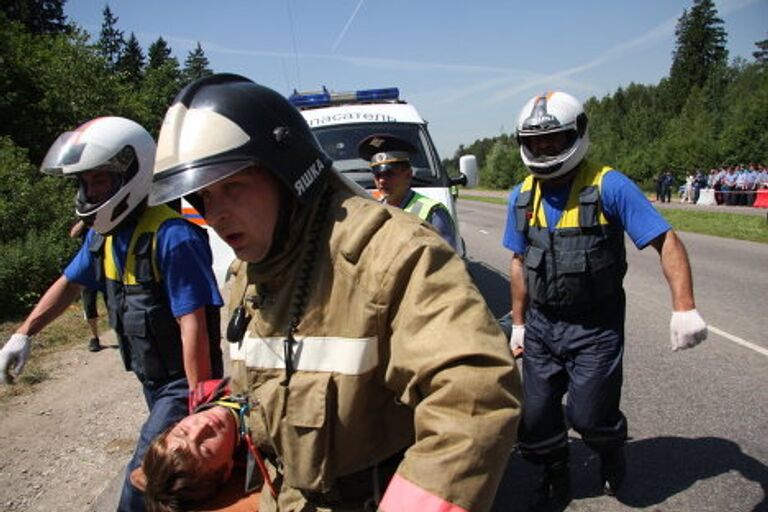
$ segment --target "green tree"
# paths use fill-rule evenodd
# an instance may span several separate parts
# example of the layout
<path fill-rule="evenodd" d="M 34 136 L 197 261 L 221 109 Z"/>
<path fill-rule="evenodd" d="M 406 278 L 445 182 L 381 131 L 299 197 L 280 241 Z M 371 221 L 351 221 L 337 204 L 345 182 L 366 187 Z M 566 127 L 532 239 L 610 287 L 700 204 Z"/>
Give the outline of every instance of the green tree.
<path fill-rule="evenodd" d="M 41 291 L 46 289 L 61 271 L 66 262 L 74 253 L 76 243 L 68 238 L 67 233 L 74 220 L 71 199 L 63 202 L 63 198 L 71 198 L 73 190 L 67 180 L 44 177 L 28 160 L 26 150 L 15 145 L 9 137 L 0 136 L 0 301 L 3 305 L 0 318 L 5 318 L 22 312 L 32 306 L 39 299 Z"/>
<path fill-rule="evenodd" d="M 177 61 L 171 58 L 156 69 L 137 88 L 129 85 L 123 73 L 114 73 L 103 57 L 99 47 L 90 43 L 87 35 L 74 25 L 71 31 L 51 34 L 34 32 L 21 22 L 8 20 L 4 11 L 0 10 L 0 119 L 4 119 L 0 126 L 0 302 L 3 306 L 0 317 L 6 318 L 29 308 L 59 273 L 74 252 L 77 242 L 67 238 L 68 230 L 73 221 L 73 180 L 49 178 L 38 171 L 38 166 L 51 144 L 59 134 L 98 116 L 118 115 L 134 119 L 156 133 L 166 109 L 180 88 L 181 76 Z"/>
<path fill-rule="evenodd" d="M 657 171 L 652 153 L 647 155 L 648 149 L 665 131 L 669 117 L 663 113 L 665 109 L 660 99 L 658 88 L 644 85 L 631 84 L 625 89 L 619 88 L 615 93 L 600 100 L 591 97 L 585 104 L 591 141 L 590 157 L 597 161 L 613 166 L 639 181 L 650 180 L 651 176 Z"/>
<path fill-rule="evenodd" d="M 718 125 L 716 113 L 709 108 L 710 104 L 707 89 L 696 86 L 691 92 L 679 116 L 670 122 L 661 147 L 661 152 L 664 157 L 668 167 L 680 175 L 695 169 L 712 167 L 722 159 L 719 149 L 716 126 Z"/>
<path fill-rule="evenodd" d="M 693 86 L 703 86 L 712 72 L 713 68 L 726 65 L 728 60 L 727 41 L 727 35 L 723 26 L 723 20 L 717 16 L 717 12 L 713 0 L 694 0 L 694 4 L 690 11 L 685 10 L 678 21 L 676 29 L 676 44 L 673 54 L 673 60 L 670 71 L 670 80 L 672 84 L 672 94 L 683 102 Z"/>
<path fill-rule="evenodd" d="M 177 68 L 178 66 L 178 61 L 172 57 L 171 49 L 163 38 L 159 37 L 156 41 L 149 46 L 147 54 L 148 56 L 148 60 L 147 69 L 157 69 L 172 60 L 175 61 Z"/>
<path fill-rule="evenodd" d="M 720 145 L 722 157 L 722 163 L 744 163 L 755 162 L 764 164 L 768 162 L 768 105 L 768 80 L 766 76 L 764 64 L 755 63 L 747 66 L 739 72 L 723 95 L 722 103 L 728 107 L 723 112 L 722 131 L 720 135 Z"/>
<path fill-rule="evenodd" d="M 113 15 L 109 5 L 106 5 L 103 11 L 103 20 L 100 33 L 100 37 L 97 43 L 97 47 L 111 69 L 115 68 L 125 45 L 123 30 L 119 30 L 116 26 L 119 18 Z"/>
<path fill-rule="evenodd" d="M 183 75 L 175 58 L 172 58 L 157 68 L 149 67 L 146 72 L 139 94 L 143 115 L 136 121 L 144 126 L 156 137 L 165 112 L 183 85 Z"/>
<path fill-rule="evenodd" d="M 202 48 L 201 44 L 198 41 L 195 50 L 190 51 L 185 61 L 184 70 L 184 76 L 187 81 L 191 82 L 200 78 L 211 75 L 213 73 L 209 66 L 209 62 Z"/>
<path fill-rule="evenodd" d="M 18 24 L 0 24 L 0 109 L 0 115 L 5 120 L 0 126 L 0 134 L 8 134 L 17 145 L 28 149 L 32 162 L 39 162 L 57 135 L 99 115 L 124 115 L 131 118 L 132 111 L 127 102 L 129 92 L 125 84 L 105 67 L 104 62 L 95 50 L 87 44 L 87 36 L 77 31 L 70 35 L 36 36 L 19 29 Z"/>
<path fill-rule="evenodd" d="M 22 23 L 28 31 L 34 34 L 45 34 L 68 33 L 71 29 L 63 12 L 63 7 L 67 0 L 3 0 L 0 4 L 0 12 L 4 12 L 8 19 Z"/>
<path fill-rule="evenodd" d="M 517 146 L 508 139 L 500 139 L 493 143 L 486 160 L 480 171 L 480 186 L 497 189 L 507 189 L 511 187 L 525 176 L 525 172 L 522 168 Z"/>
<path fill-rule="evenodd" d="M 762 63 L 763 64 L 768 63 L 768 39 L 764 39 L 755 43 L 758 49 L 752 54 L 758 63 Z"/>
<path fill-rule="evenodd" d="M 442 161 L 444 167 L 451 176 L 458 176 L 459 168 L 459 160 L 461 156 L 473 154 L 477 160 L 478 168 L 482 169 L 493 146 L 500 141 L 505 144 L 511 144 L 513 143 L 510 135 L 503 134 L 496 137 L 479 139 L 468 146 L 460 145 L 453 157 Z"/>
<path fill-rule="evenodd" d="M 145 70 L 145 76 L 139 94 L 139 100 L 142 106 L 143 117 L 136 120 L 149 129 L 154 136 L 158 134 L 160 123 L 168 107 L 185 82 L 183 73 L 176 58 L 172 56 L 171 48 L 163 38 L 159 37 L 156 41 L 151 44 L 148 50 L 148 63 Z"/>
<path fill-rule="evenodd" d="M 116 64 L 116 70 L 122 74 L 127 82 L 135 86 L 139 85 L 143 77 L 143 72 L 145 60 L 143 51 L 134 33 L 132 32 Z"/>

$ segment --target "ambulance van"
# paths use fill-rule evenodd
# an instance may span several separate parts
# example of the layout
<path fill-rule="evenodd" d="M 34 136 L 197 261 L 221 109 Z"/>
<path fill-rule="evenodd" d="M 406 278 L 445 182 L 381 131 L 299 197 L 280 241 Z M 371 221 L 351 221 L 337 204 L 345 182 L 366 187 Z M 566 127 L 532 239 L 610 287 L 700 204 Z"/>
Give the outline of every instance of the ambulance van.
<path fill-rule="evenodd" d="M 467 155 L 460 158 L 460 176 L 455 178 L 448 176 L 442 164 L 427 128 L 427 122 L 419 114 L 414 106 L 401 99 L 397 88 L 372 89 L 341 93 L 330 92 L 324 88 L 320 92 L 294 93 L 288 98 L 302 113 L 321 145 L 334 162 L 336 169 L 376 196 L 375 185 L 367 162 L 359 157 L 357 152 L 358 144 L 369 135 L 387 133 L 409 141 L 416 149 L 416 154 L 411 157 L 413 172 L 412 188 L 422 194 L 444 204 L 453 217 L 456 230 L 457 252 L 464 257 L 465 249 L 460 233 L 456 207 L 459 185 L 471 188 L 477 184 L 477 164 L 474 156 Z"/>

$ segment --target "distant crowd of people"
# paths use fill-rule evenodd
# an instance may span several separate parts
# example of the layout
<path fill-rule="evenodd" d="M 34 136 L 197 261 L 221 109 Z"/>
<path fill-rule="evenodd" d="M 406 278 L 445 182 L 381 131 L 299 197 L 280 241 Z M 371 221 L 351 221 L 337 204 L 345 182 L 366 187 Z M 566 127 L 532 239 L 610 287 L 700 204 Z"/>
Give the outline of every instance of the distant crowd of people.
<path fill-rule="evenodd" d="M 699 199 L 701 190 L 708 189 L 714 190 L 715 203 L 719 205 L 750 206 L 754 204 L 758 189 L 768 189 L 768 166 L 753 163 L 747 166 L 741 165 L 724 166 L 710 169 L 708 174 L 701 170 L 689 173 L 686 177 L 684 182 L 679 185 L 677 190 L 680 202 L 696 204 Z M 656 202 L 670 202 L 677 179 L 670 170 L 653 178 L 656 192 Z"/>

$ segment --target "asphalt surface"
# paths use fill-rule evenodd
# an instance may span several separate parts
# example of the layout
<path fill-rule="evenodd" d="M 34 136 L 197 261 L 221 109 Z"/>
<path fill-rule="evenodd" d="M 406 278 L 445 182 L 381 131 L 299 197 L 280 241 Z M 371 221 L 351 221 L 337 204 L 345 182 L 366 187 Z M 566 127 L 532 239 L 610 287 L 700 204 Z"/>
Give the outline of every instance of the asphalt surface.
<path fill-rule="evenodd" d="M 768 245 L 680 232 L 692 262 L 697 308 L 710 325 L 709 339 L 694 349 L 672 353 L 669 342 L 670 295 L 662 274 L 657 253 L 651 248 L 639 251 L 627 240 L 629 270 L 625 282 L 628 300 L 622 408 L 629 421 L 628 482 L 617 499 L 600 495 L 597 458 L 580 440 L 575 431 L 570 433 L 574 498 L 567 511 L 749 511 L 768 510 L 768 394 L 765 377 L 768 366 L 768 324 L 766 303 L 768 298 Z M 509 309 L 509 252 L 500 246 L 506 215 L 506 206 L 466 200 L 459 200 L 460 229 L 469 250 L 469 269 L 497 317 Z M 495 502 L 494 511 L 525 511 L 539 480 L 538 470 L 513 452 Z"/>

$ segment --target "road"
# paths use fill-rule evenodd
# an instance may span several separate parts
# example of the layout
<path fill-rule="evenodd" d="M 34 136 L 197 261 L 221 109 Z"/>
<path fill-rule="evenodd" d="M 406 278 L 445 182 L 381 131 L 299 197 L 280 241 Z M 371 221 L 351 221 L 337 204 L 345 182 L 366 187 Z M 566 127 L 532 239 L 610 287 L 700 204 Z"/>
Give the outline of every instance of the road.
<path fill-rule="evenodd" d="M 768 245 L 681 233 L 692 263 L 698 309 L 711 327 L 707 342 L 691 350 L 672 353 L 669 342 L 670 295 L 658 263 L 658 254 L 651 248 L 639 252 L 627 239 L 629 270 L 625 282 L 628 304 L 622 408 L 629 420 L 628 481 L 618 500 L 598 495 L 598 460 L 572 431 L 571 437 L 572 471 L 575 498 L 568 511 L 617 511 L 642 509 L 657 511 L 768 511 L 768 367 Z M 509 307 L 508 288 L 509 253 L 500 246 L 507 211 L 504 206 L 459 200 L 460 229 L 468 248 L 470 270 L 497 317 Z M 494 507 L 495 512 L 524 510 L 539 479 L 535 468 L 513 453 Z"/>

